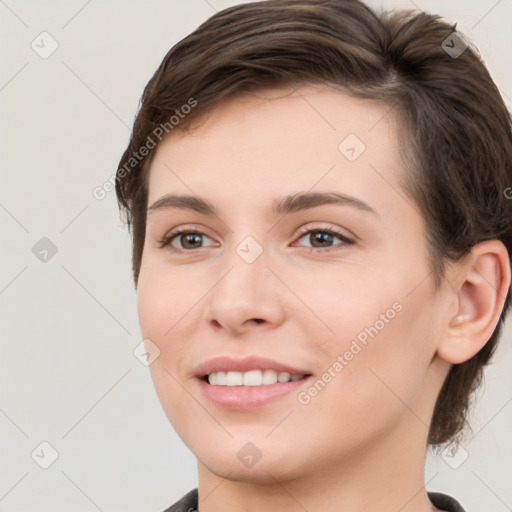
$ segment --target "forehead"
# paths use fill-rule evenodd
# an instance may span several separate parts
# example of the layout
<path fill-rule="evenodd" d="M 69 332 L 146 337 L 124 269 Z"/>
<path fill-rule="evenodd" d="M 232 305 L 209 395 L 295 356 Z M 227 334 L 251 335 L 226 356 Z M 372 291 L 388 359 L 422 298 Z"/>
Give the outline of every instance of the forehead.
<path fill-rule="evenodd" d="M 272 188 L 293 193 L 293 188 L 309 189 L 321 181 L 326 186 L 343 184 L 348 190 L 362 180 L 382 186 L 381 172 L 392 182 L 397 182 L 402 165 L 398 153 L 398 139 L 395 120 L 388 106 L 372 101 L 356 99 L 324 86 L 309 86 L 298 89 L 286 87 L 241 94 L 224 101 L 191 122 L 191 131 L 175 131 L 160 143 L 150 169 L 149 182 L 149 205 L 164 192 L 175 191 L 200 192 L 186 187 L 207 190 L 211 195 L 216 191 L 238 193 L 241 197 L 244 191 L 256 193 Z"/>

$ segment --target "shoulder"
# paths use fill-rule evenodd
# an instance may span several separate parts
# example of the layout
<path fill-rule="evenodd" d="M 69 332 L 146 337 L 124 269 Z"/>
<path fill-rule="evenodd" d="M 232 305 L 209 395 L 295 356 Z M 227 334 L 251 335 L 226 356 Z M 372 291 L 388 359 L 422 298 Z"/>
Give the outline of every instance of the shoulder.
<path fill-rule="evenodd" d="M 197 512 L 198 496 L 198 490 L 199 489 L 195 488 L 182 497 L 181 499 L 168 508 L 161 512 Z"/>
<path fill-rule="evenodd" d="M 445 494 L 436 492 L 428 492 L 428 496 L 433 505 L 438 508 L 444 511 L 449 512 L 465 512 L 460 503 L 453 498 Z"/>

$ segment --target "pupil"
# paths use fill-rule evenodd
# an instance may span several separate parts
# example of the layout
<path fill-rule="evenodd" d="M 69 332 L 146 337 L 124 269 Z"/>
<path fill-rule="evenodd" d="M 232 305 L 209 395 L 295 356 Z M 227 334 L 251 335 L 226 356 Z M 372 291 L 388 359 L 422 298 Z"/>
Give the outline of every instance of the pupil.
<path fill-rule="evenodd" d="M 191 245 L 192 243 L 192 248 L 195 248 L 194 243 L 194 241 L 199 243 L 200 245 L 201 241 L 200 235 L 192 233 L 184 235 L 183 235 L 182 239 L 182 243 L 183 247 L 190 248 L 188 245 L 190 241 Z M 183 238 L 185 239 L 185 243 L 183 243 Z"/>
<path fill-rule="evenodd" d="M 321 232 L 317 232 L 312 234 L 314 242 L 319 241 L 320 243 L 325 242 L 330 243 L 328 242 L 332 242 L 331 237 L 332 239 L 332 235 L 328 233 Z M 312 243 L 313 247 L 314 246 L 316 244 Z M 325 244 L 324 245 L 320 245 L 320 246 L 324 246 Z"/>

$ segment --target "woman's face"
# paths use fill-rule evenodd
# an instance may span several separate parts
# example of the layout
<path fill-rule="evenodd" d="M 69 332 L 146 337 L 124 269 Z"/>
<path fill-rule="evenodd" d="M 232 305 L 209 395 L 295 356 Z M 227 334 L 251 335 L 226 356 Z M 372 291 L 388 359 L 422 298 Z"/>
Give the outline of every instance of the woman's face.
<path fill-rule="evenodd" d="M 424 448 L 431 413 L 441 382 L 441 364 L 435 354 L 443 301 L 433 295 L 423 220 L 417 207 L 397 184 L 404 170 L 398 154 L 399 137 L 388 107 L 354 99 L 333 90 L 306 88 L 292 94 L 286 88 L 233 99 L 218 106 L 190 133 L 176 131 L 159 145 L 150 170 L 147 230 L 138 286 L 138 310 L 141 329 L 149 353 L 160 354 L 149 367 L 163 408 L 180 437 L 209 471 L 233 479 L 267 482 L 297 477 L 349 461 L 363 461 L 366 454 L 400 449 L 407 455 Z M 166 198 L 167 194 L 187 199 Z"/>

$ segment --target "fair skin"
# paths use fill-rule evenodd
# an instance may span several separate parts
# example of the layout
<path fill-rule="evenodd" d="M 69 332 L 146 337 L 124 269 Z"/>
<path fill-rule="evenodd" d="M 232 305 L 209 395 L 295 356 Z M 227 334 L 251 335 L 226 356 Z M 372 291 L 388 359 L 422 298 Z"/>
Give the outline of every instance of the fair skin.
<path fill-rule="evenodd" d="M 234 98 L 217 106 L 189 133 L 176 131 L 159 145 L 150 169 L 148 206 L 170 193 L 200 197 L 215 207 L 215 215 L 173 207 L 154 209 L 148 214 L 146 236 L 138 285 L 138 309 L 141 331 L 161 352 L 149 368 L 163 408 L 176 431 L 198 459 L 199 512 L 270 511 L 430 512 L 435 509 L 428 499 L 424 478 L 425 447 L 435 400 L 452 363 L 467 361 L 487 342 L 498 320 L 511 277 L 505 247 L 498 241 L 482 242 L 461 264 L 448 266 L 443 286 L 435 293 L 428 263 L 424 222 L 417 207 L 399 186 L 399 175 L 405 170 L 398 154 L 399 135 L 395 121 L 385 105 L 358 100 L 326 88 L 302 87 L 297 93 L 287 88 Z M 247 409 L 230 409 L 213 402 L 202 390 L 207 384 L 196 375 L 198 365 L 220 355 L 240 359 L 256 354 L 303 370 L 311 376 L 296 382 L 294 391 Z M 274 199 L 303 192 L 334 192 L 354 197 L 370 206 L 374 213 L 350 204 L 321 204 L 311 208 L 273 215 L 271 210 Z M 355 134 L 367 148 L 352 162 L 337 148 L 348 134 Z M 359 333 L 374 325 L 379 332 L 349 360 L 344 356 Z M 236 248 L 250 235 L 263 251 L 249 264 Z M 243 464 L 238 451 L 250 441 L 261 458 L 253 465 Z M 175 229 L 199 231 L 202 235 L 176 236 L 169 245 L 160 248 L 157 241 Z M 308 391 L 330 367 L 332 377 L 320 392 Z M 345 357 L 342 370 L 331 370 L 339 355 Z M 325 236 L 319 239 L 311 230 L 319 230 Z M 339 234 L 355 242 L 347 244 Z M 329 238 L 328 227 L 337 231 Z M 308 394 L 310 402 L 298 400 Z"/>

